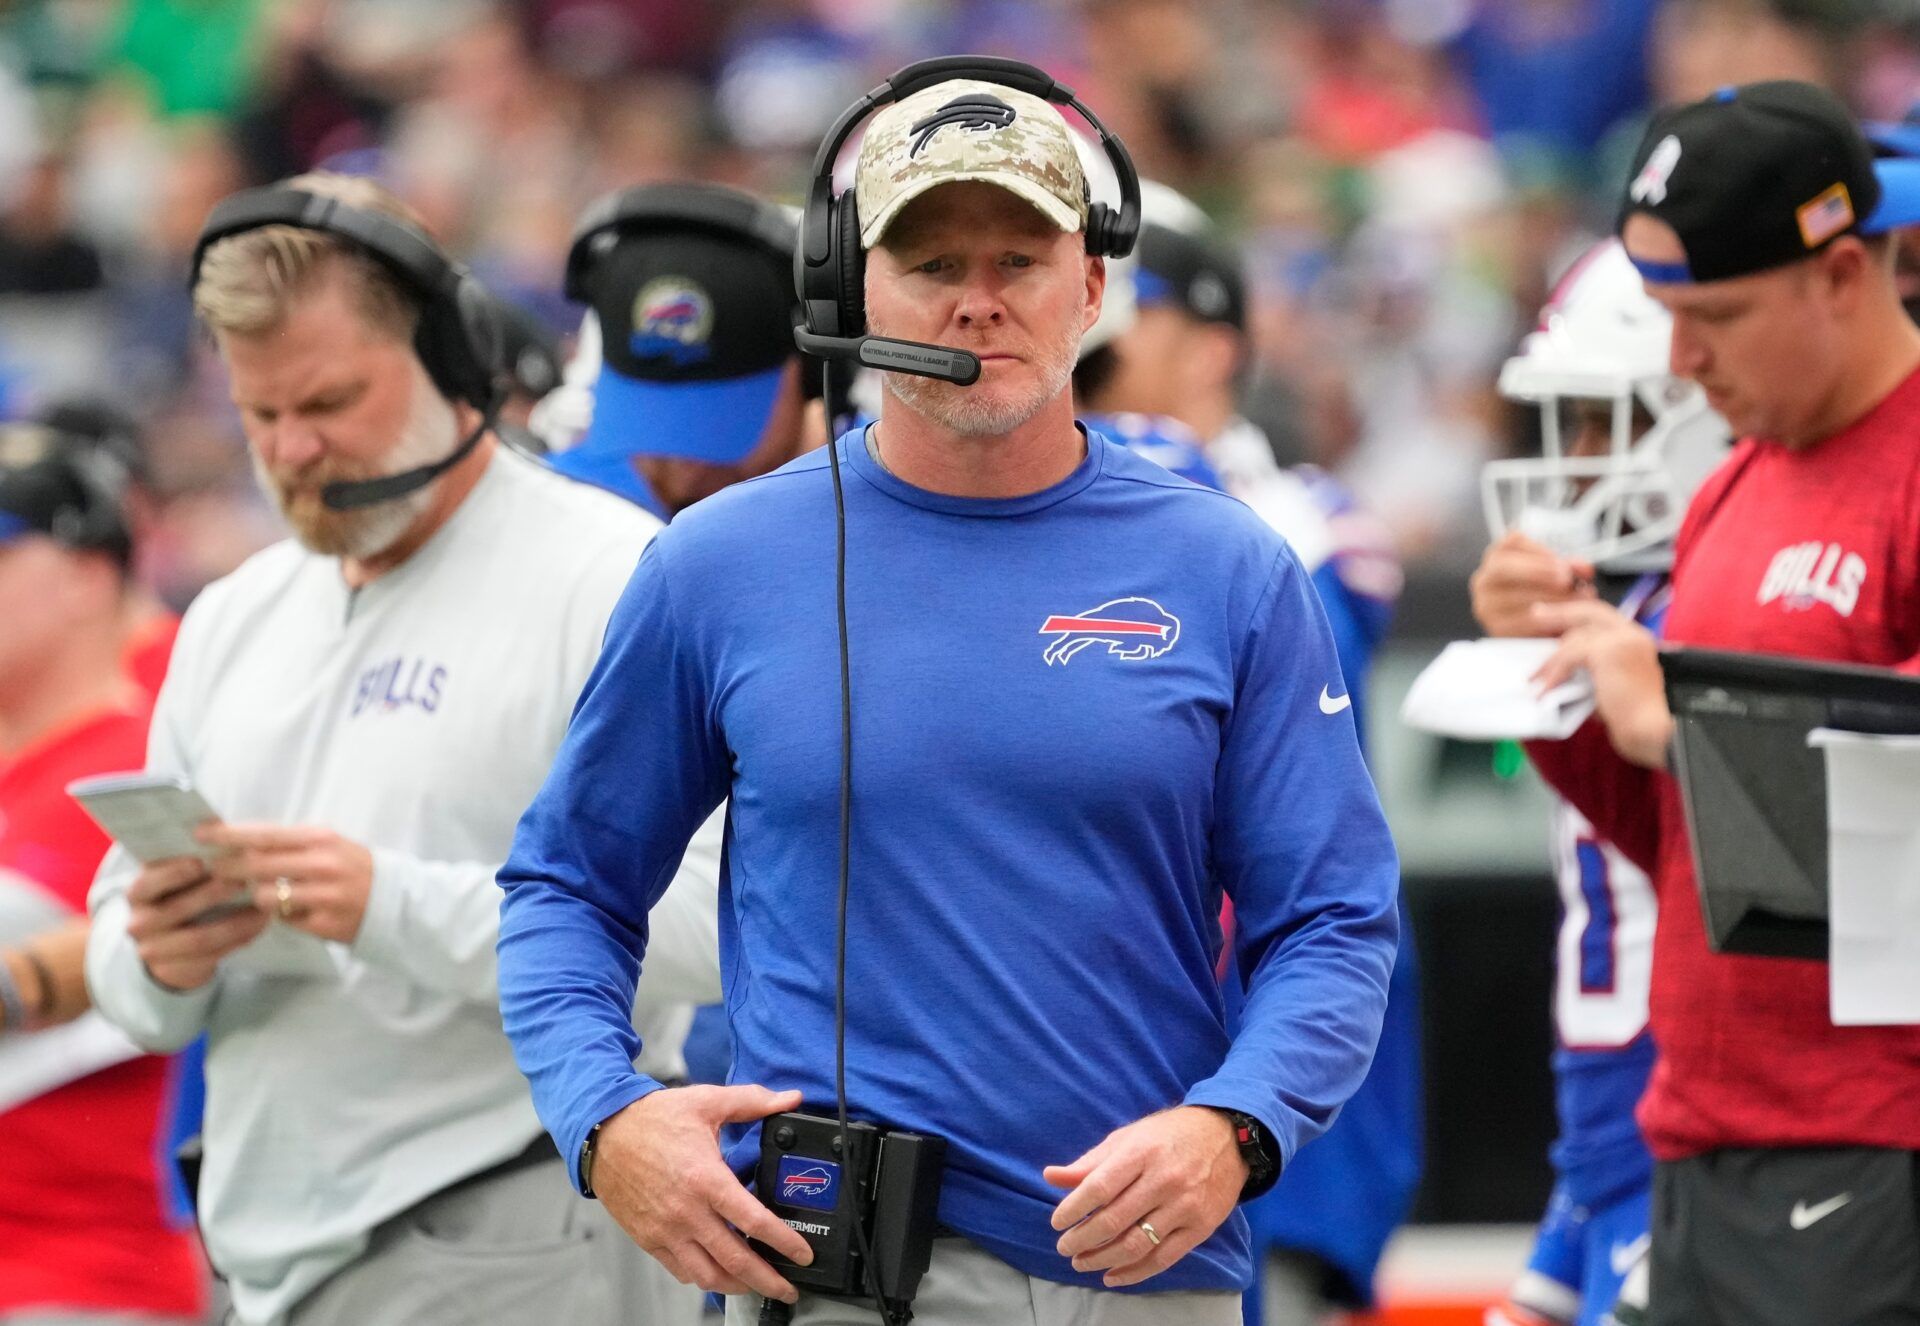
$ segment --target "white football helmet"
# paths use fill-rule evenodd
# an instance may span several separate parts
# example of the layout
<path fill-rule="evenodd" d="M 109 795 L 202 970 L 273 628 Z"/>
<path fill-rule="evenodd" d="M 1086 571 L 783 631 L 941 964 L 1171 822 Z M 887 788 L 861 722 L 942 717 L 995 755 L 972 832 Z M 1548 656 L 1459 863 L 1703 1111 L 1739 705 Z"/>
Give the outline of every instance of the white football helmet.
<path fill-rule="evenodd" d="M 1502 368 L 1498 389 L 1509 399 L 1538 403 L 1542 411 L 1543 455 L 1492 462 L 1483 471 L 1483 499 L 1494 539 L 1515 528 L 1566 555 L 1620 574 L 1660 570 L 1670 567 L 1673 541 L 1694 491 L 1723 458 L 1731 442 L 1730 430 L 1695 383 L 1673 376 L 1668 370 L 1671 321 L 1665 310 L 1646 294 L 1639 274 L 1616 239 L 1587 252 L 1561 282 L 1535 330 Z M 1604 451 L 1574 455 L 1563 412 L 1569 407 L 1598 402 L 1611 408 L 1611 428 Z M 1636 404 L 1651 423 L 1641 429 Z"/>

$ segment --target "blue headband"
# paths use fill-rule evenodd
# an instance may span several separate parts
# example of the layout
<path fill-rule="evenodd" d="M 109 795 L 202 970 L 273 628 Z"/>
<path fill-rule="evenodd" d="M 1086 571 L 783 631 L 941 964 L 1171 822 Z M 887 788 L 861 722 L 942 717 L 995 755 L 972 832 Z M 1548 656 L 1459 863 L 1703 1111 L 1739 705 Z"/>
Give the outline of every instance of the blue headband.
<path fill-rule="evenodd" d="M 1688 284 L 1694 281 L 1689 264 L 1685 261 L 1673 263 L 1664 263 L 1634 258 L 1629 253 L 1629 259 L 1645 280 L 1657 284 Z"/>

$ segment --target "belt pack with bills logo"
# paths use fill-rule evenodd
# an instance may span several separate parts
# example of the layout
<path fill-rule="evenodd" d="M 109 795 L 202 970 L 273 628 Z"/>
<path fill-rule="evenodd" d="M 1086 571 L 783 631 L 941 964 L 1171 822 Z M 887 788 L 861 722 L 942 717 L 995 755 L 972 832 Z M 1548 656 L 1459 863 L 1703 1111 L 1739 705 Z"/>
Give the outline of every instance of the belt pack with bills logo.
<path fill-rule="evenodd" d="M 946 1144 L 942 1137 L 851 1122 L 843 1145 L 838 1119 L 798 1112 L 773 1115 L 763 1122 L 756 1188 L 761 1201 L 810 1243 L 815 1261 L 803 1268 L 756 1241 L 753 1249 L 800 1290 L 869 1302 L 875 1292 L 887 1303 L 889 1322 L 903 1323 L 911 1319 L 911 1303 L 931 1257 Z M 871 1256 L 872 1284 L 855 1233 L 857 1221 Z"/>

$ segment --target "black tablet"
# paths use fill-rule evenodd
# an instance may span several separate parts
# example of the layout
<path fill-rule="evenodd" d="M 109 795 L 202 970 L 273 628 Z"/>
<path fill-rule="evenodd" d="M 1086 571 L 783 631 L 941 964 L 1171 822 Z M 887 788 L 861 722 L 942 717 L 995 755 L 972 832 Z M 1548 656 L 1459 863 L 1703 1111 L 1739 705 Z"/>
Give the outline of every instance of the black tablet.
<path fill-rule="evenodd" d="M 1884 734 L 1920 734 L 1920 679 L 1884 669 L 1775 656 L 1674 648 L 1661 652 L 1667 698 L 1676 722 L 1675 757 L 1709 942 L 1716 952 L 1825 959 L 1827 955 L 1827 799 L 1824 756 L 1807 744 L 1808 732 L 1820 727 Z"/>

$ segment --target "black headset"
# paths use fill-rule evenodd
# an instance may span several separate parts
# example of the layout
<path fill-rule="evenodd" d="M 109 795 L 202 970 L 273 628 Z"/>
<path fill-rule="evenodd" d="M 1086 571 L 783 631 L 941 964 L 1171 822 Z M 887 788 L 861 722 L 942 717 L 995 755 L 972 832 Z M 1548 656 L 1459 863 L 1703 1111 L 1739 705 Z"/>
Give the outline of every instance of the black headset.
<path fill-rule="evenodd" d="M 240 191 L 217 204 L 205 222 L 193 253 L 190 281 L 196 285 L 206 251 L 219 240 L 247 231 L 281 224 L 342 237 L 378 261 L 418 303 L 419 315 L 414 345 L 421 362 L 442 394 L 487 412 L 499 404 L 502 336 L 499 315 L 487 291 L 418 227 L 398 218 L 351 206 L 336 199 L 294 188 L 271 186 Z"/>
<path fill-rule="evenodd" d="M 925 60 L 905 67 L 846 110 L 829 130 L 814 160 L 802 227 L 802 243 L 794 255 L 795 285 L 801 301 L 802 323 L 795 329 L 796 342 L 810 354 L 970 384 L 978 378 L 979 364 L 973 355 L 948 348 L 867 336 L 864 291 L 865 252 L 860 240 L 859 204 L 854 189 L 835 196 L 832 177 L 837 158 L 858 124 L 880 108 L 947 80 L 964 78 L 999 84 L 1073 110 L 1096 132 L 1113 167 L 1121 194 L 1118 208 L 1090 201 L 1085 229 L 1086 250 L 1094 256 L 1119 258 L 1132 252 L 1141 224 L 1141 192 L 1138 174 L 1125 146 L 1071 90 L 1031 64 L 997 57 L 965 55 Z"/>
<path fill-rule="evenodd" d="M 322 495 L 325 505 L 342 511 L 406 496 L 458 463 L 478 444 L 505 398 L 504 338 L 499 311 L 490 293 L 460 264 L 452 260 L 425 232 L 408 222 L 301 189 L 277 185 L 243 190 L 217 204 L 204 223 L 191 260 L 190 287 L 197 285 L 204 256 L 214 243 L 242 232 L 279 225 L 317 231 L 345 240 L 380 263 L 417 302 L 418 318 L 413 344 L 418 358 L 441 395 L 473 405 L 482 415 L 482 424 L 448 457 L 432 464 L 378 479 L 328 484 Z"/>
<path fill-rule="evenodd" d="M 132 560 L 132 535 L 125 504 L 134 476 L 125 458 L 100 438 L 49 423 L 27 422 L 0 425 L 0 453 L 11 466 L 45 468 L 74 489 L 79 502 L 65 504 L 55 513 L 49 535 L 61 544 L 76 550 L 108 553 L 125 568 Z"/>
<path fill-rule="evenodd" d="M 591 302 L 587 286 L 593 266 L 627 236 L 658 231 L 704 232 L 762 247 L 779 265 L 790 263 L 798 240 L 798 225 L 787 209 L 726 186 L 695 182 L 673 182 L 635 186 L 603 196 L 588 207 L 577 224 L 566 262 L 564 292 L 574 302 Z"/>
<path fill-rule="evenodd" d="M 564 294 L 576 303 L 591 303 L 590 283 L 595 266 L 619 244 L 628 239 L 662 233 L 702 233 L 763 250 L 781 269 L 790 266 L 799 242 L 799 224 L 793 210 L 728 186 L 704 182 L 678 181 L 635 186 L 602 196 L 587 208 L 576 225 L 565 267 Z M 824 386 L 817 359 L 802 358 L 801 386 L 804 399 L 819 399 Z"/>

